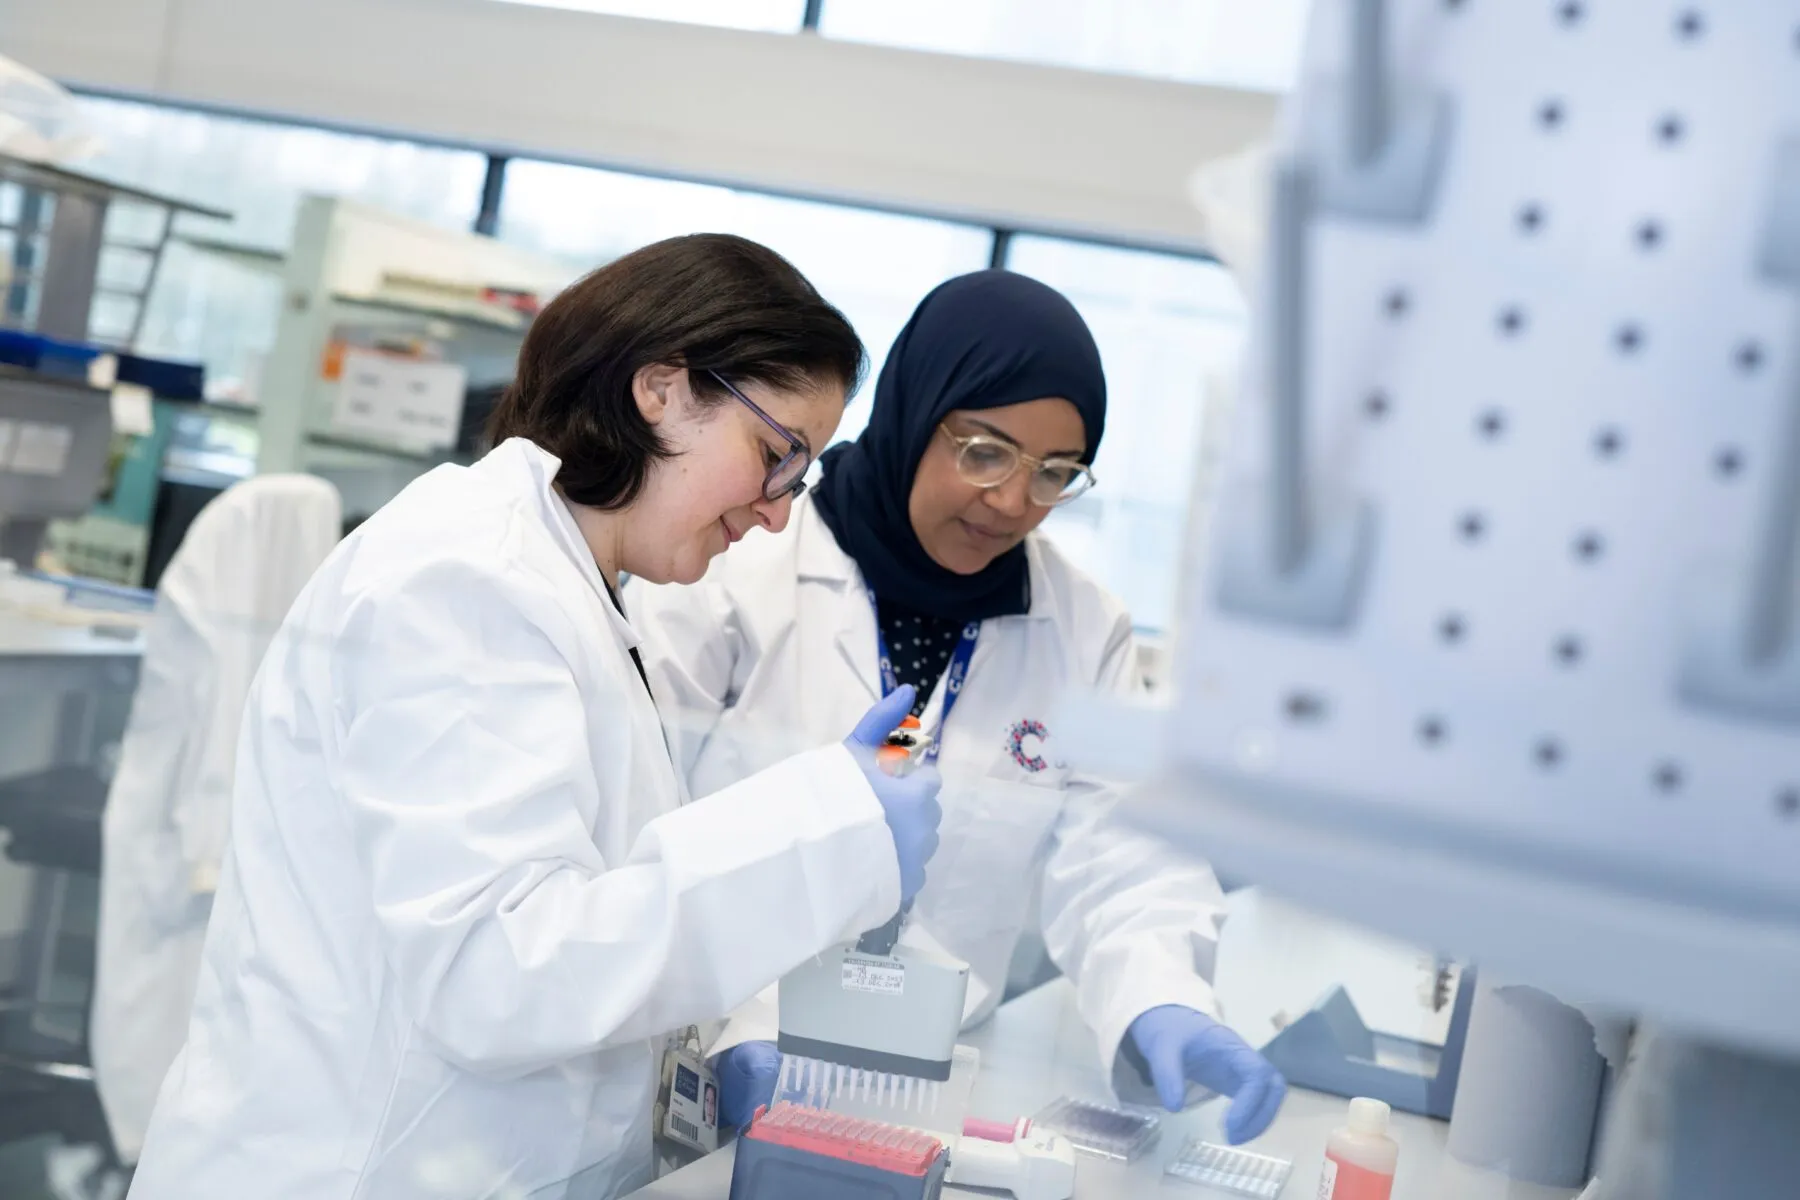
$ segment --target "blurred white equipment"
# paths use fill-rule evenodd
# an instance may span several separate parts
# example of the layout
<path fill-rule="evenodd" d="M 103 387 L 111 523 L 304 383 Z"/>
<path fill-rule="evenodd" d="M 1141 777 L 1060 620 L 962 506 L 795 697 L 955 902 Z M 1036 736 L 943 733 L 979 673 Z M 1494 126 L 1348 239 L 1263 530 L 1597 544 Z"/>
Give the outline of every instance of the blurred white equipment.
<path fill-rule="evenodd" d="M 1204 164 L 1189 177 L 1189 195 L 1204 220 L 1206 243 L 1218 259 L 1229 267 L 1250 297 L 1260 292 L 1261 256 L 1265 234 L 1270 148 L 1262 142 L 1250 145 L 1236 153 Z"/>
<path fill-rule="evenodd" d="M 1668 1196 L 1776 1195 L 1800 1176 L 1800 1006 L 1800 641 L 1794 636 L 1796 531 L 1800 523 L 1800 88 L 1795 87 L 1796 12 L 1774 0 L 1678 5 L 1345 0 L 1316 7 L 1307 69 L 1277 152 L 1258 354 L 1187 608 L 1163 780 L 1141 807 L 1148 823 L 1274 890 L 1537 983 L 1569 1001 L 1618 1005 L 1681 1033 L 1691 1046 L 1667 1121 Z"/>
<path fill-rule="evenodd" d="M 100 922 L 91 1043 L 97 1085 L 121 1161 L 135 1162 L 162 1078 L 186 1036 L 202 946 L 227 834 L 239 731 L 250 684 L 278 626 L 306 582 L 339 540 L 340 498 L 330 484 L 310 476 L 260 476 L 237 484 L 209 503 L 193 523 L 160 583 L 132 715 L 104 813 Z"/>
<path fill-rule="evenodd" d="M 1026 1128 L 1016 1133 L 1012 1141 L 1003 1142 L 965 1135 L 956 1139 L 945 1181 L 961 1188 L 980 1188 L 1008 1192 L 1018 1200 L 1066 1200 L 1073 1195 L 1076 1172 L 1075 1152 L 1067 1139 L 1053 1132 L 1029 1127 L 1028 1122 Z"/>

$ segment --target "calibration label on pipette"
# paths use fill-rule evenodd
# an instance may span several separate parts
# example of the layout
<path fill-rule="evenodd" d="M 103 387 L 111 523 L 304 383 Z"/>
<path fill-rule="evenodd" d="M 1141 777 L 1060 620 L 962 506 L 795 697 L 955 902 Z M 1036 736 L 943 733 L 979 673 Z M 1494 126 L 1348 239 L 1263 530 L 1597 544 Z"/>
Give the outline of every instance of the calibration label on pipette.
<path fill-rule="evenodd" d="M 905 965 L 885 960 L 875 960 L 847 957 L 842 961 L 841 978 L 843 989 L 880 994 L 899 995 L 904 993 Z"/>

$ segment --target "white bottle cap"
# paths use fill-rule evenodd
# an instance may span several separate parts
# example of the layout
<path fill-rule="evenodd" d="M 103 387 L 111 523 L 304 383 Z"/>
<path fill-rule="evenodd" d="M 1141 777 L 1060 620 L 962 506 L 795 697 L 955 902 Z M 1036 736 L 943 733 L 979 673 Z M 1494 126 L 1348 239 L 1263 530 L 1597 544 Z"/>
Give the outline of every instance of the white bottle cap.
<path fill-rule="evenodd" d="M 1350 1101 L 1347 1127 L 1356 1134 L 1376 1136 L 1386 1135 L 1391 1113 L 1390 1105 L 1375 1099 L 1358 1097 Z"/>

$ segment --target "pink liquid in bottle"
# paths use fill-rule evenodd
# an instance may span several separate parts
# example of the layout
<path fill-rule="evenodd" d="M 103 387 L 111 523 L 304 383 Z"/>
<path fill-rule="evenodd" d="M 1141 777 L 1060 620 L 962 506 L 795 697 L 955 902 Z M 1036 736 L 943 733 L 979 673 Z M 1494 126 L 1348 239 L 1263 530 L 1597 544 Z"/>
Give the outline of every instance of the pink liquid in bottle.
<path fill-rule="evenodd" d="M 1399 1147 L 1387 1133 L 1390 1110 L 1386 1103 L 1366 1098 L 1357 1098 L 1351 1102 L 1348 1123 L 1330 1135 L 1316 1200 L 1390 1200 Z"/>

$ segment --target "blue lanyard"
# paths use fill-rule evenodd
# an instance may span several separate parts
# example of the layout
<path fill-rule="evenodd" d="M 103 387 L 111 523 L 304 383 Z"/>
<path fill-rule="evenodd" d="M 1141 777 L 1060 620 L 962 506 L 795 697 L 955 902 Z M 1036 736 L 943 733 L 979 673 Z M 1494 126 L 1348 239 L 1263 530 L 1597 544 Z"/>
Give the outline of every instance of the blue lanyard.
<path fill-rule="evenodd" d="M 936 763 L 942 744 L 942 732 L 962 690 L 980 631 L 980 622 L 974 621 L 965 625 L 946 672 L 944 700 L 937 728 L 924 756 L 926 763 Z M 883 697 L 892 694 L 900 685 L 881 624 L 878 601 L 871 588 L 868 593 L 871 604 L 875 611 L 878 653 Z"/>

